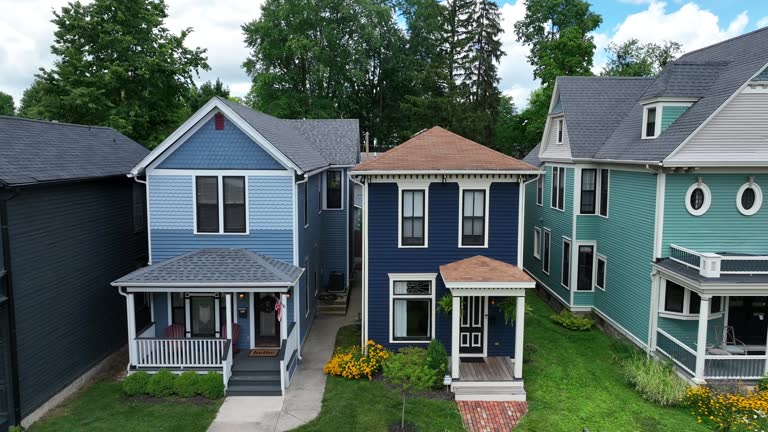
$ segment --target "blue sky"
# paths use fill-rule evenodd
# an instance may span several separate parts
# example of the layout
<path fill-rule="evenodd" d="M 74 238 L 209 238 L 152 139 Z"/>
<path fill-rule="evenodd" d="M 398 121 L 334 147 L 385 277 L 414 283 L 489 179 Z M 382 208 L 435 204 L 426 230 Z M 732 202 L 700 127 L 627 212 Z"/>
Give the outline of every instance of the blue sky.
<path fill-rule="evenodd" d="M 620 42 L 633 37 L 645 42 L 678 41 L 689 51 L 768 25 L 768 0 L 666 0 L 593 0 L 593 10 L 602 15 L 604 22 L 594 35 L 597 46 L 594 71 L 598 73 L 605 61 L 604 49 L 610 42 Z M 242 96 L 250 89 L 250 81 L 240 66 L 248 54 L 239 25 L 258 17 L 263 0 L 165 0 L 169 7 L 168 27 L 175 32 L 191 26 L 194 31 L 187 40 L 188 45 L 207 48 L 211 71 L 201 73 L 200 82 L 221 78 L 235 96 Z M 0 90 L 10 93 L 18 103 L 24 89 L 30 85 L 39 67 L 50 67 L 53 61 L 49 48 L 53 40 L 52 9 L 60 9 L 68 0 L 0 0 L 0 34 L 4 36 L 0 42 Z M 502 60 L 499 68 L 502 91 L 513 96 L 518 106 L 525 106 L 529 93 L 539 85 L 532 77 L 532 69 L 526 60 L 528 49 L 515 41 L 512 25 L 525 14 L 524 0 L 499 0 L 503 28 L 507 31 L 502 36 L 503 48 L 507 54 Z M 86 3 L 92 0 L 80 0 Z"/>

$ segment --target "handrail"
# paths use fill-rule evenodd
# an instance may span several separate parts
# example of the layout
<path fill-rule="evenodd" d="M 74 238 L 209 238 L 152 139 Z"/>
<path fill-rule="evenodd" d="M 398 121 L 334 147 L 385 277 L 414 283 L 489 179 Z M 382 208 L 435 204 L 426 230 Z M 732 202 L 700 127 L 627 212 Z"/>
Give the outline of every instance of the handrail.
<path fill-rule="evenodd" d="M 223 353 L 221 357 L 222 362 L 225 361 L 226 361 L 231 345 L 231 340 L 228 339 L 225 344 L 223 348 Z"/>
<path fill-rule="evenodd" d="M 156 326 L 156 322 L 152 321 L 136 332 L 137 335 L 140 335 L 147 331 L 154 326 Z"/>
<path fill-rule="evenodd" d="M 135 340 L 163 340 L 176 341 L 199 340 L 221 340 L 228 341 L 231 339 L 220 337 L 180 337 L 182 338 L 174 337 L 136 337 Z"/>
<path fill-rule="evenodd" d="M 688 346 L 660 328 L 657 328 L 657 332 L 658 332 L 663 335 L 682 348 L 692 354 L 696 356 L 697 352 L 689 347 Z"/>

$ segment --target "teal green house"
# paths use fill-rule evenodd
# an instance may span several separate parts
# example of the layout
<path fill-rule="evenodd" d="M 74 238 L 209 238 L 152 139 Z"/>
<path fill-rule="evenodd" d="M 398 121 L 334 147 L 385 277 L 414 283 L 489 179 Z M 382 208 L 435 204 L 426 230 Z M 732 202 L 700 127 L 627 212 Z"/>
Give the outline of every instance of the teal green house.
<path fill-rule="evenodd" d="M 672 360 L 693 382 L 757 379 L 768 371 L 768 208 L 763 208 L 763 188 L 768 186 L 768 31 L 763 29 L 686 54 L 665 67 L 657 77 L 628 78 L 606 77 L 562 77 L 557 80 L 542 141 L 524 160 L 546 172 L 525 184 L 523 265 L 547 297 L 574 312 L 593 312 L 602 322 L 652 354 Z"/>

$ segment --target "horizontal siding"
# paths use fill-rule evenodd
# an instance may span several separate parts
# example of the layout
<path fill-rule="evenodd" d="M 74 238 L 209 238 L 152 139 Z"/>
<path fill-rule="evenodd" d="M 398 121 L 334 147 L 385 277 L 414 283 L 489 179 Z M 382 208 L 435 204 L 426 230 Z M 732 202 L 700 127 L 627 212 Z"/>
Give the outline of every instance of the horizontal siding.
<path fill-rule="evenodd" d="M 439 275 L 439 266 L 476 255 L 482 255 L 513 264 L 517 261 L 518 210 L 519 185 L 515 183 L 494 183 L 490 188 L 489 248 L 458 248 L 459 188 L 457 183 L 434 183 L 430 184 L 428 205 L 429 217 L 429 248 L 398 249 L 398 189 L 396 183 L 373 183 L 368 186 L 368 213 L 369 267 L 368 334 L 369 338 L 389 346 L 389 328 L 390 310 L 388 273 L 437 273 L 436 300 L 449 293 Z M 514 327 L 505 325 L 502 316 L 500 320 L 495 306 L 490 306 L 489 318 L 494 317 L 496 329 L 489 329 L 489 353 L 512 353 L 514 346 Z M 436 337 L 445 344 L 450 353 L 451 337 L 451 324 L 449 315 L 436 311 Z"/>
<path fill-rule="evenodd" d="M 563 140 L 561 144 L 557 142 L 558 135 L 557 122 L 557 118 L 550 118 L 548 121 L 550 125 L 548 134 L 541 158 L 571 159 L 571 153 L 568 132 L 568 127 L 565 121 L 563 123 Z"/>
<path fill-rule="evenodd" d="M 663 317 L 659 317 L 658 323 L 658 327 L 680 341 L 690 348 L 695 350 L 698 332 L 698 320 L 682 320 Z M 720 316 L 716 318 L 711 318 L 708 322 L 707 340 L 709 344 L 715 345 L 722 340 L 722 335 L 717 336 L 717 332 L 722 332 L 724 317 Z"/>
<path fill-rule="evenodd" d="M 321 247 L 325 252 L 325 246 L 322 241 L 323 228 L 322 224 L 323 218 L 320 209 L 320 203 L 319 190 L 322 174 L 317 174 L 310 177 L 304 185 L 299 187 L 297 197 L 299 224 L 299 261 L 298 265 L 305 268 L 307 278 L 302 277 L 299 284 L 298 290 L 300 294 L 299 305 L 300 329 L 302 341 L 308 332 L 310 321 L 314 315 L 314 311 L 317 304 L 317 299 L 315 295 L 317 280 L 322 287 L 325 283 L 322 266 L 316 255 L 315 246 L 318 248 L 317 255 L 321 255 Z M 307 192 L 308 201 L 307 206 L 308 224 L 305 228 L 304 220 L 304 196 Z M 305 283 L 307 286 L 307 296 L 303 295 Z M 309 317 L 306 313 L 308 301 Z"/>
<path fill-rule="evenodd" d="M 720 164 L 735 161 L 765 161 L 768 157 L 768 148 L 765 144 L 765 138 L 768 134 L 768 124 L 765 120 L 768 116 L 768 93 L 742 93 L 735 98 L 676 154 L 670 161 L 716 162 Z"/>
<path fill-rule="evenodd" d="M 674 244 L 702 252 L 736 252 L 760 254 L 768 254 L 768 178 L 767 174 L 705 174 L 695 175 L 666 175 L 663 256 L 669 256 L 669 245 Z M 750 176 L 754 177 L 754 181 L 762 188 L 764 195 L 763 207 L 753 216 L 744 216 L 737 210 L 736 203 L 738 189 L 747 182 Z M 686 210 L 685 199 L 688 188 L 698 181 L 699 176 L 712 192 L 712 200 L 710 208 L 703 216 L 693 216 Z"/>
<path fill-rule="evenodd" d="M 159 164 L 157 168 L 172 169 L 283 169 L 284 167 L 271 156 L 259 145 L 242 132 L 239 128 L 226 118 L 224 130 L 215 130 L 214 120 L 212 119 L 207 122 L 163 161 Z"/>
<path fill-rule="evenodd" d="M 17 327 L 21 404 L 22 416 L 28 414 L 126 342 L 125 301 L 109 283 L 132 270 L 146 255 L 146 232 L 134 233 L 132 218 L 132 181 L 127 179 L 24 189 L 8 203 Z"/>
<path fill-rule="evenodd" d="M 689 108 L 685 106 L 662 106 L 661 123 L 661 129 L 662 133 L 665 130 L 678 118 Z"/>
<path fill-rule="evenodd" d="M 607 257 L 606 290 L 596 289 L 594 293 L 590 293 L 593 297 L 593 305 L 610 318 L 642 341 L 647 340 L 651 290 L 651 263 L 653 254 L 656 178 L 654 174 L 644 172 L 626 171 L 611 169 L 610 174 L 609 201 L 609 218 L 591 215 L 577 216 L 577 240 L 593 240 L 597 242 L 596 253 Z"/>
<path fill-rule="evenodd" d="M 348 193 L 351 186 L 351 182 L 346 182 L 344 186 L 344 193 L 343 198 L 344 206 L 344 210 L 326 210 L 322 212 L 322 224 L 323 228 L 322 239 L 324 246 L 322 254 L 322 265 L 324 269 L 323 273 L 326 281 L 331 272 L 336 272 L 347 273 L 347 260 L 348 236 L 347 232 L 349 221 L 349 197 Z M 346 170 L 344 170 L 342 176 L 343 180 L 347 178 Z"/>

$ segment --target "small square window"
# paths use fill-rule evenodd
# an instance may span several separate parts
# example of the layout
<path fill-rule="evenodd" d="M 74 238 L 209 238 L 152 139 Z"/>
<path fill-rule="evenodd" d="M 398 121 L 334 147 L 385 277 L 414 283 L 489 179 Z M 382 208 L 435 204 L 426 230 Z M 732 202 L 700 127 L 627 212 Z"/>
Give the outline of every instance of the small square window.
<path fill-rule="evenodd" d="M 596 274 L 596 278 L 595 285 L 599 288 L 605 290 L 606 282 L 606 260 L 603 256 L 598 256 L 597 259 Z"/>

